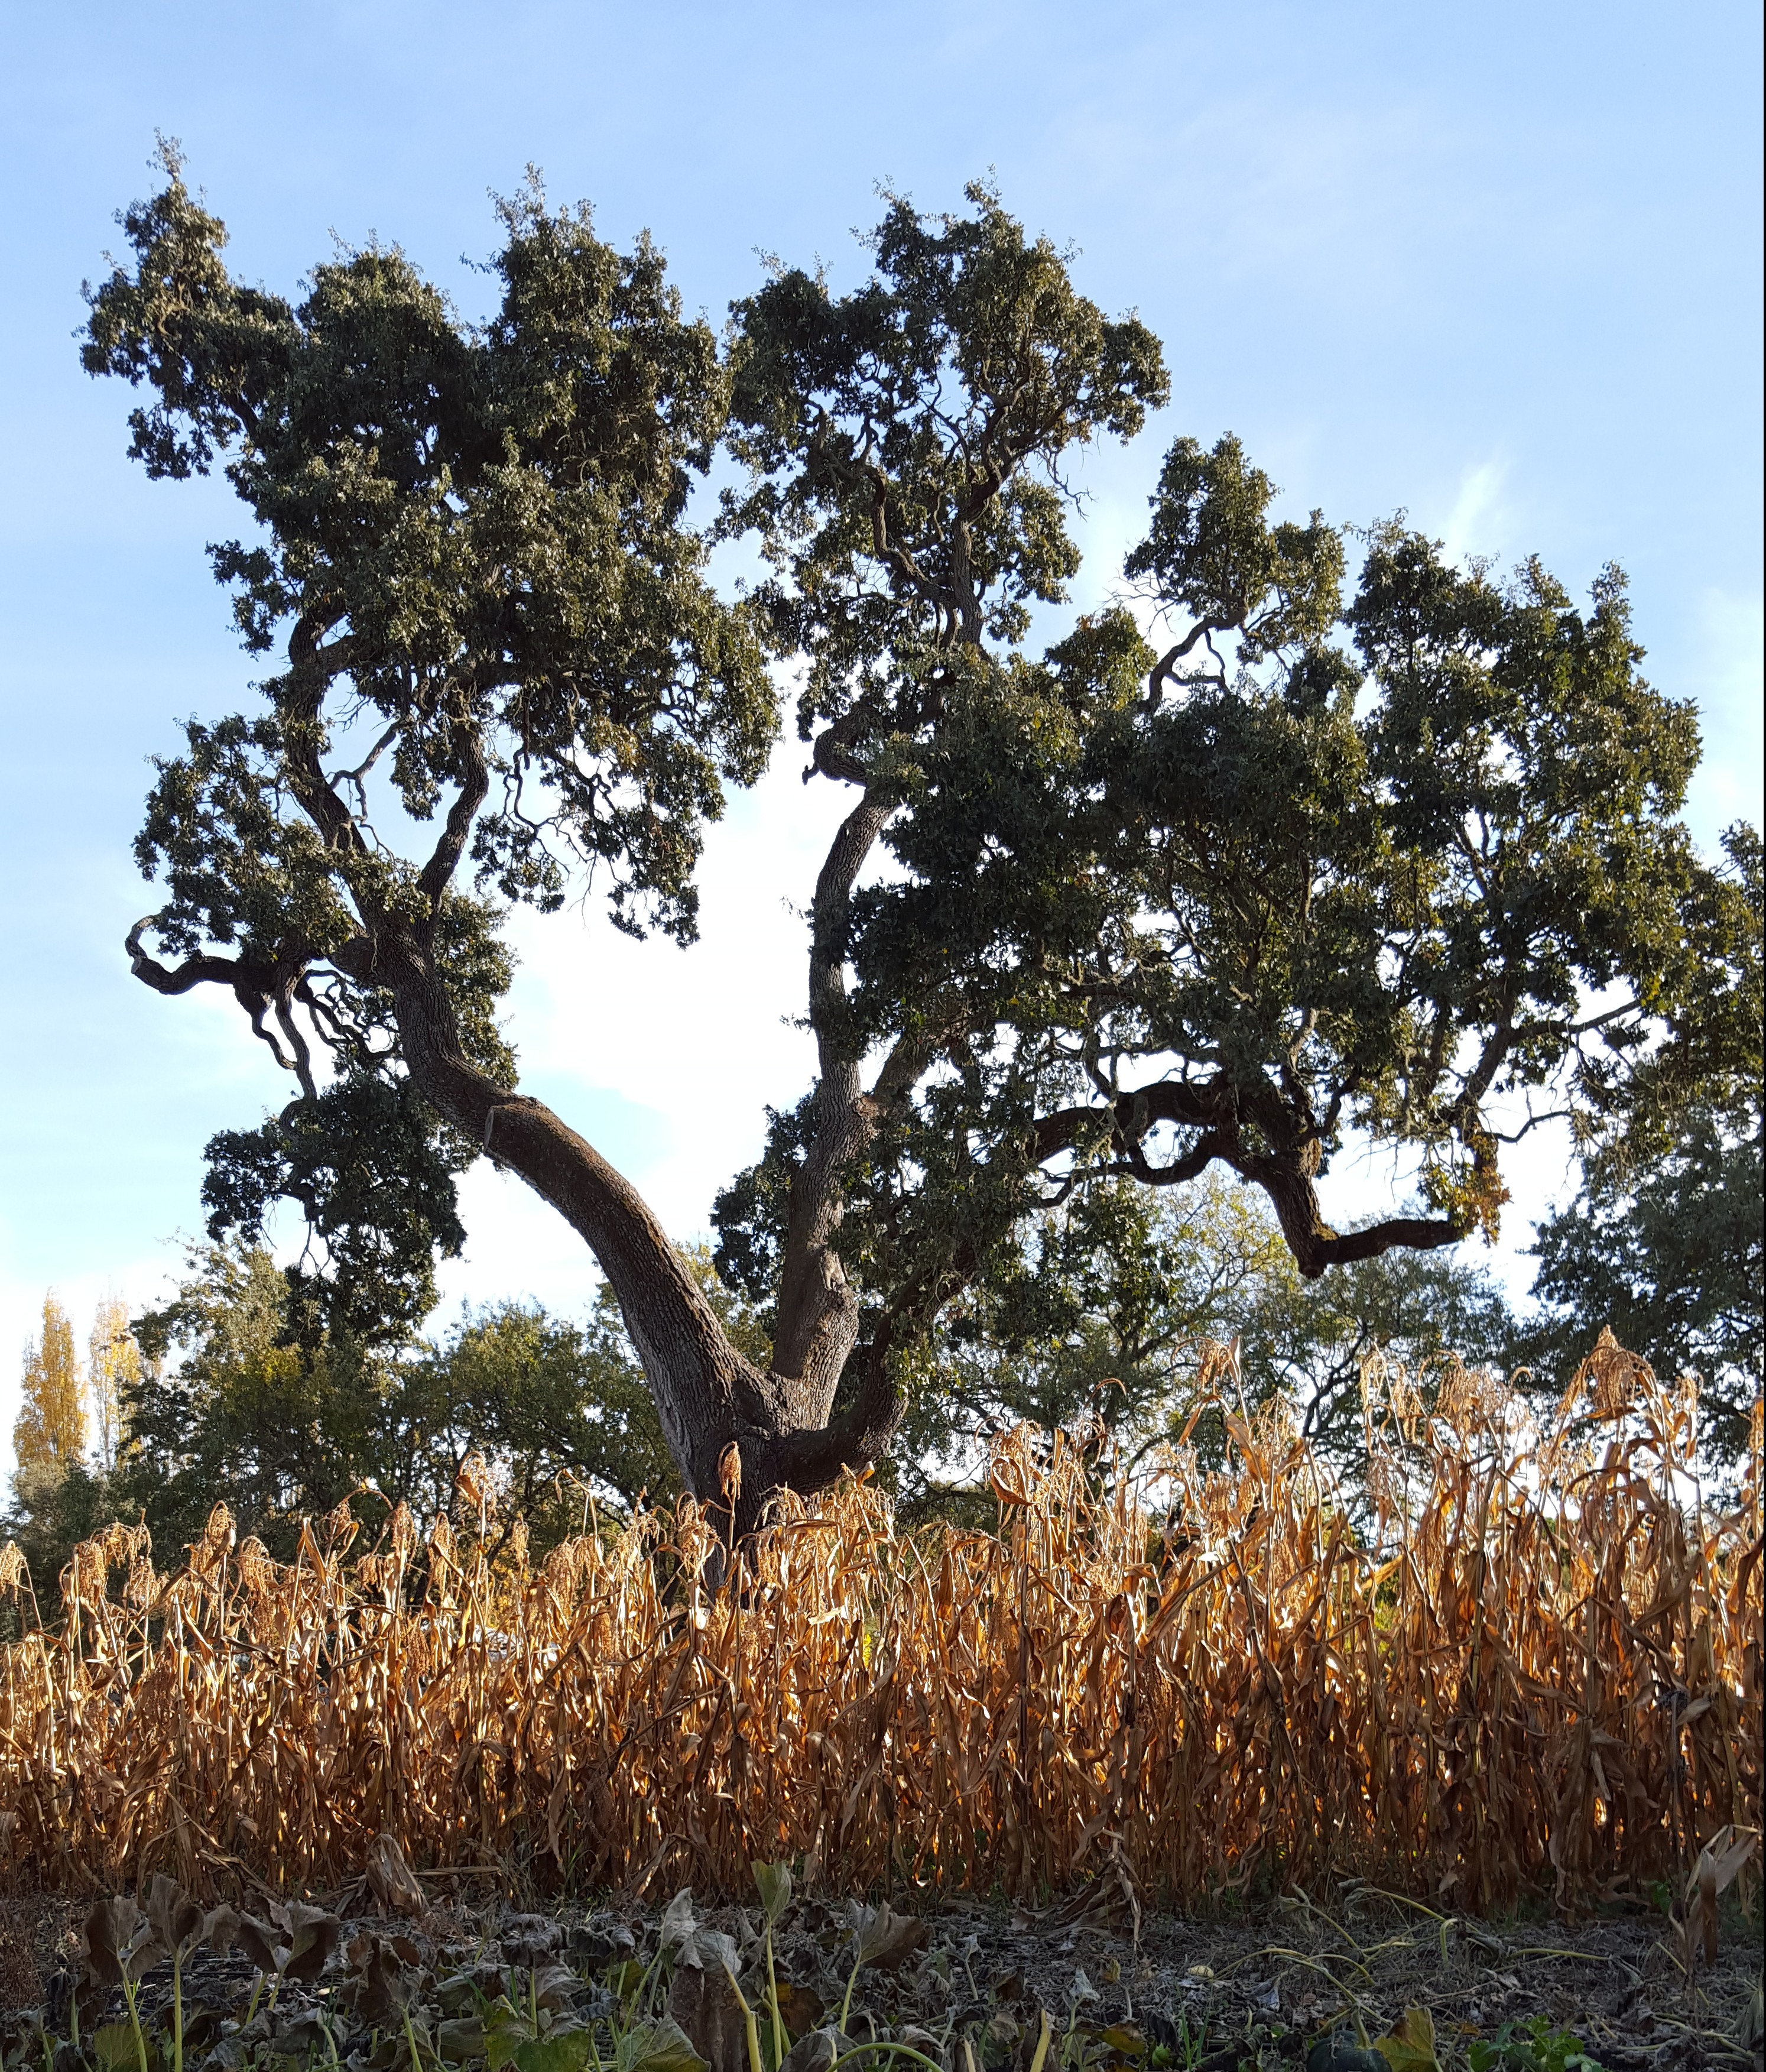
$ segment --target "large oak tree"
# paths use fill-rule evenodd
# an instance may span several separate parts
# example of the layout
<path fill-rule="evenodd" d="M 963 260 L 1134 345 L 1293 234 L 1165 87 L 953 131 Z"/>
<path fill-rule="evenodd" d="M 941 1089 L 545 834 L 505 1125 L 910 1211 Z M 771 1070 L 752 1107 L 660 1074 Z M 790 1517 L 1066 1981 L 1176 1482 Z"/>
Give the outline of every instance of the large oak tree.
<path fill-rule="evenodd" d="M 256 529 L 212 551 L 248 648 L 270 660 L 254 712 L 188 728 L 184 752 L 160 763 L 138 851 L 163 902 L 128 938 L 135 975 L 163 993 L 226 987 L 299 1088 L 281 1114 L 210 1145 L 211 1228 L 255 1234 L 274 1199 L 301 1202 L 316 1239 L 305 1296 L 334 1333 L 402 1329 L 428 1305 L 434 1255 L 460 1243 L 454 1176 L 487 1153 L 517 1173 L 581 1232 L 618 1300 L 686 1486 L 745 1531 L 781 1486 L 810 1492 L 879 1456 L 899 1418 L 901 1375 L 943 1310 L 1007 1254 L 1026 1215 L 1102 1184 L 1173 1185 L 1219 1163 L 1267 1194 L 1302 1273 L 1496 1227 L 1501 1138 L 1551 1112 L 1608 1112 L 1703 968 L 1700 934 L 1724 896 L 1675 817 L 1698 750 L 1693 714 L 1641 680 L 1620 577 L 1604 574 L 1586 614 L 1534 563 L 1505 586 L 1397 524 L 1368 536 L 1357 591 L 1345 600 L 1345 534 L 1323 521 L 1271 523 L 1271 487 L 1230 439 L 1172 446 L 1127 574 L 1142 598 L 1032 644 L 1078 565 L 1071 468 L 1088 442 L 1131 437 L 1168 395 L 1160 343 L 1136 318 L 1109 320 L 984 188 L 949 217 L 890 199 L 856 292 L 782 266 L 733 311 L 726 341 L 685 317 L 650 243 L 622 254 L 532 189 L 503 208 L 495 313 L 468 323 L 396 249 L 350 253 L 315 267 L 298 303 L 232 278 L 223 230 L 166 157 L 162 191 L 122 217 L 130 254 L 91 294 L 85 365 L 145 387 L 133 450 L 154 476 L 225 467 Z M 851 800 L 810 897 L 806 997 L 816 1080 L 717 1204 L 721 1270 L 763 1314 L 770 1358 L 745 1357 L 636 1190 L 563 1118 L 522 1092 L 496 1020 L 508 907 L 556 908 L 583 872 L 602 876 L 619 926 L 692 940 L 702 827 L 769 759 L 788 673 L 812 775 Z M 1423 1202 L 1339 1232 L 1316 1194 L 1331 1157 L 1353 1133 L 1420 1154 Z M 717 536 L 756 541 L 770 578 L 732 598 L 707 575 Z M 743 475 L 712 516 L 700 480 L 722 447 Z M 714 1099 L 717 1002 L 707 1001 L 707 1081 L 691 1097 Z"/>

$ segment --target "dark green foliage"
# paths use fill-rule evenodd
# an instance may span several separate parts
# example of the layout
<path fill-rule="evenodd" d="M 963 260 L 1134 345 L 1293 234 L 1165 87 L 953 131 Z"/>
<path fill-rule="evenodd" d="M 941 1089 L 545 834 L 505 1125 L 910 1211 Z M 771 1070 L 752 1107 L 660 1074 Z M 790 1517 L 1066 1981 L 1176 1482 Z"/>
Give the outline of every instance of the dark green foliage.
<path fill-rule="evenodd" d="M 810 1130 L 807 1096 L 787 1113 L 768 1108 L 766 1143 L 762 1160 L 740 1173 L 716 1198 L 712 1217 L 719 1235 L 714 1256 L 716 1274 L 754 1307 L 770 1335 L 776 1326 L 775 1299 L 782 1261 L 792 1176 L 801 1163 Z"/>
<path fill-rule="evenodd" d="M 1532 1349 L 1548 1371 L 1587 1337 L 1596 1319 L 1609 1323 L 1619 1341 L 1665 1375 L 1694 1373 L 1701 1380 L 1706 1437 L 1724 1459 L 1737 1460 L 1746 1441 L 1749 1412 L 1762 1387 L 1762 1318 L 1766 1300 L 1762 1268 L 1763 1171 L 1758 1104 L 1751 1115 L 1689 1108 L 1665 1155 L 1631 1182 L 1590 1181 L 1570 1206 L 1544 1220 L 1533 1248 L 1540 1262 L 1534 1292 L 1550 1307 L 1546 1325 L 1534 1336 Z"/>
<path fill-rule="evenodd" d="M 1506 1307 L 1485 1276 L 1426 1256 L 1479 1230 L 1494 1237 L 1506 1198 L 1501 1145 L 1566 1113 L 1589 1132 L 1624 1110 L 1662 1038 L 1735 1053 L 1735 1015 L 1709 981 L 1724 941 L 1722 890 L 1676 817 L 1698 750 L 1693 713 L 1643 680 L 1621 576 L 1605 570 L 1584 610 L 1534 561 L 1503 585 L 1396 523 L 1368 534 L 1357 589 L 1345 599 L 1343 535 L 1324 522 L 1271 523 L 1271 485 L 1234 439 L 1174 443 L 1128 572 L 1171 626 L 1160 655 L 1123 610 L 1084 623 L 1036 662 L 1017 651 L 1029 598 L 1053 599 L 1070 564 L 1021 539 L 959 573 L 987 602 L 963 620 L 947 553 L 977 434 L 996 405 L 943 273 L 914 319 L 903 299 L 924 292 L 899 208 L 879 238 L 879 279 L 840 303 L 803 274 L 784 275 L 738 311 L 737 449 L 769 478 L 742 506 L 784 574 L 773 609 L 812 666 L 799 724 L 825 723 L 817 764 L 896 804 L 883 837 L 900 870 L 852 902 L 849 1045 L 910 1064 L 849 1193 L 841 1255 L 865 1289 L 872 1334 L 934 1318 L 949 1301 L 983 1308 L 1016 1278 L 1023 1215 L 1101 1184 L 1185 1182 L 1219 1162 L 1266 1190 L 1302 1274 L 1353 1276 L 1312 1303 L 1271 1279 L 1245 1324 L 1246 1359 L 1299 1385 L 1315 1425 L 1351 1421 L 1360 1353 L 1372 1342 L 1497 1360 L 1516 1348 Z M 759 1302 L 777 1282 L 792 1192 L 812 1133 L 809 1104 L 773 1120 L 765 1158 L 719 1200 L 720 1266 Z M 1417 1159 L 1423 1203 L 1359 1231 L 1333 1231 L 1316 1194 L 1336 1154 L 1356 1136 Z M 963 250 L 1028 265 L 986 196 Z M 1025 1410 L 1052 1401 L 1047 1364 L 1013 1381 Z M 945 253 L 951 225 L 914 230 Z"/>
<path fill-rule="evenodd" d="M 447 1136 L 406 1083 L 354 1071 L 252 1132 L 222 1132 L 209 1141 L 203 1194 L 212 1239 L 236 1234 L 249 1245 L 261 1240 L 265 1217 L 279 1198 L 300 1203 L 309 1227 L 306 1252 L 289 1276 L 298 1327 L 309 1338 L 327 1327 L 363 1344 L 401 1342 L 434 1308 L 436 1257 L 458 1256 L 466 1239 L 456 1209 L 453 1172 L 466 1159 L 448 1157 Z"/>
<path fill-rule="evenodd" d="M 1493 2037 L 1473 2039 L 1468 2047 L 1467 2061 L 1471 2072 L 1602 2072 L 1600 2063 L 1575 2033 L 1554 2025 L 1542 2015 L 1526 2023 L 1504 2022 Z"/>
<path fill-rule="evenodd" d="M 1059 601 L 1080 560 L 1067 529 L 1062 457 L 1073 445 L 1133 434 L 1169 391 L 1159 342 L 1133 317 L 1113 322 L 1074 290 L 1064 258 L 1045 240 L 1030 244 L 988 187 L 969 187 L 971 216 L 924 216 L 897 196 L 873 236 L 876 273 L 864 289 L 836 299 L 821 278 L 782 269 L 761 292 L 735 306 L 732 447 L 756 474 L 749 494 L 728 500 L 732 527 L 758 529 L 780 578 L 762 597 L 780 637 L 809 663 L 799 725 L 806 740 L 819 722 L 833 722 L 839 748 L 851 755 L 937 722 L 952 646 L 988 639 L 1015 647 L 1028 631 L 1033 603 Z"/>
<path fill-rule="evenodd" d="M 1702 1384 L 1706 1438 L 1722 1459 L 1738 1461 L 1747 1441 L 1748 1413 L 1762 1387 L 1766 1273 L 1763 1273 L 1762 1060 L 1761 867 L 1760 837 L 1750 829 L 1735 828 L 1726 839 L 1731 870 L 1726 882 L 1711 888 L 1715 950 L 1701 970 L 1698 1012 L 1682 1017 L 1587 1143 L 1578 1196 L 1541 1225 L 1533 1249 L 1540 1261 L 1534 1292 L 1548 1306 L 1529 1348 L 1548 1373 L 1604 1324 L 1665 1376 L 1694 1372 Z"/>
<path fill-rule="evenodd" d="M 1120 1182 L 1076 1194 L 1066 1207 L 1034 1219 L 1021 1245 L 1001 1250 L 986 1278 L 947 1308 L 909 1378 L 909 1406 L 889 1466 L 910 1519 L 939 1513 L 980 1522 L 991 1516 L 992 1498 L 980 1484 L 987 1439 L 1020 1423 L 1090 1435 L 1092 1444 L 1112 1443 L 1123 1467 L 1131 1467 L 1172 1429 L 1189 1399 L 1203 1341 L 1230 1337 L 1265 1278 L 1292 1272 L 1283 1247 L 1252 1194 L 1214 1178 L 1194 1189 L 1159 1197 Z"/>
<path fill-rule="evenodd" d="M 220 456 L 259 532 L 214 551 L 248 648 L 261 654 L 285 643 L 286 665 L 264 680 L 267 713 L 188 726 L 186 753 L 161 763 L 137 853 L 168 896 L 130 939 L 138 973 L 166 991 L 212 978 L 231 985 L 308 1098 L 253 1147 L 235 1136 L 216 1141 L 216 1225 L 246 1229 L 281 1177 L 294 1193 L 327 1169 L 343 1183 L 324 1235 L 333 1249 L 363 1202 L 349 1181 L 354 1144 L 318 1150 L 316 1138 L 342 1123 L 374 1128 L 373 1198 L 387 1205 L 404 1312 L 420 1298 L 421 1249 L 453 1240 L 450 1171 L 477 1147 L 441 1144 L 395 1099 L 374 1112 L 319 1099 L 314 1037 L 339 1071 L 396 1083 L 402 1072 L 392 1016 L 363 933 L 370 917 L 400 915 L 448 989 L 466 1057 L 504 1085 L 514 1068 L 494 1018 L 509 972 L 491 898 L 556 907 L 573 867 L 604 870 L 619 924 L 692 936 L 702 824 L 721 812 L 723 781 L 750 782 L 764 765 L 776 717 L 751 612 L 720 602 L 703 575 L 707 544 L 684 520 L 692 479 L 706 468 L 723 426 L 728 384 L 710 329 L 686 320 L 649 243 L 622 255 L 595 238 L 586 211 L 549 212 L 535 183 L 500 209 L 505 242 L 491 265 L 501 298 L 487 324 L 467 325 L 396 248 L 347 253 L 315 268 L 298 303 L 240 285 L 224 268 L 225 228 L 191 193 L 168 147 L 162 191 L 121 218 L 130 257 L 93 291 L 84 364 L 150 390 L 133 417 L 133 450 L 155 476 L 205 471 Z M 369 779 L 389 783 L 387 818 L 431 826 L 432 849 L 408 860 L 371 832 Z M 477 881 L 475 898 L 450 887 L 463 846 Z M 187 962 L 168 972 L 141 946 L 150 927 L 159 949 Z"/>
<path fill-rule="evenodd" d="M 1277 651 L 1269 674 L 1197 672 L 1173 700 L 1136 694 L 1150 656 L 1119 617 L 1031 665 L 980 666 L 951 692 L 949 722 L 900 769 L 904 806 L 885 835 L 903 873 L 859 901 L 855 1013 L 873 1042 L 938 1031 L 952 1070 L 925 1085 L 897 1155 L 937 1175 L 960 1119 L 971 1148 L 1064 1186 L 1078 1172 L 1175 1182 L 1218 1159 L 1268 1190 L 1304 1273 L 1398 1243 L 1428 1247 L 1497 1223 L 1504 1199 L 1497 1135 L 1534 1126 L 1514 1107 L 1538 1088 L 1538 1112 L 1596 1112 L 1612 1102 L 1665 1021 L 1689 1009 L 1709 950 L 1699 909 L 1710 883 L 1674 814 L 1697 750 L 1691 713 L 1641 683 L 1619 578 L 1604 577 L 1586 617 L 1533 565 L 1506 590 L 1448 568 L 1426 541 L 1390 529 L 1373 538 L 1357 599 L 1345 614 L 1368 670 L 1360 696 L 1293 697 L 1294 671 L 1320 680 L 1316 656 Z M 1337 1238 L 1320 1217 L 1312 1186 L 1353 1130 L 1419 1153 L 1428 1218 L 1390 1219 L 1363 1240 Z M 1246 617 L 1255 648 L 1275 639 L 1272 610 Z M 1300 555 L 1292 540 L 1263 559 Z"/>
<path fill-rule="evenodd" d="M 356 252 L 315 269 L 298 307 L 232 283 L 220 259 L 226 232 L 192 199 L 170 154 L 164 192 L 122 219 L 136 260 L 95 290 L 86 366 L 154 385 L 160 401 L 133 417 L 137 450 L 155 474 L 207 469 L 219 450 L 239 449 L 227 473 L 270 543 L 215 551 L 248 645 L 260 653 L 304 619 L 312 643 L 347 625 L 353 721 L 392 729 L 390 773 L 400 806 L 420 822 L 488 750 L 496 796 L 473 834 L 479 878 L 507 898 L 556 905 L 569 861 L 593 858 L 612 871 L 617 914 L 635 927 L 647 911 L 677 934 L 692 932 L 699 823 L 721 810 L 720 775 L 751 780 L 770 741 L 773 705 L 746 617 L 718 603 L 701 576 L 704 546 L 682 520 L 692 473 L 705 468 L 722 426 L 725 383 L 709 329 L 684 321 L 651 245 L 622 257 L 594 238 L 587 212 L 548 213 L 536 185 L 502 205 L 501 306 L 482 331 L 466 327 L 396 249 Z M 293 921 L 321 955 L 349 920 L 339 904 L 353 881 L 416 878 L 384 850 L 329 857 L 310 828 L 278 813 L 248 831 L 235 787 L 241 777 L 273 808 L 286 790 L 282 765 L 328 747 L 333 726 L 310 706 L 296 667 L 268 683 L 274 718 L 223 728 L 235 761 L 212 773 L 196 749 L 182 789 L 166 783 L 164 833 L 195 835 L 213 868 L 212 899 L 179 881 L 160 931 L 173 948 L 179 922 L 224 942 L 262 890 L 261 931 L 277 941 Z"/>
<path fill-rule="evenodd" d="M 400 1500 L 421 1517 L 462 1511 L 456 1482 L 469 1455 L 488 1463 L 503 1526 L 526 1520 L 537 1551 L 581 1524 L 591 1500 L 618 1513 L 673 1497 L 680 1486 L 645 1377 L 611 1296 L 603 1287 L 584 1326 L 514 1302 L 464 1316 L 452 1330 L 428 1342 L 383 1327 L 368 1343 L 316 1325 L 305 1279 L 277 1268 L 265 1250 L 233 1245 L 198 1252 L 175 1301 L 137 1326 L 150 1366 L 125 1405 L 125 1445 L 108 1485 L 88 1476 L 23 1515 L 32 1533 L 20 1538 L 35 1576 L 54 1576 L 75 1540 L 108 1515 L 145 1516 L 162 1560 L 197 1537 L 214 1503 L 228 1503 L 240 1534 L 255 1533 L 280 1557 L 292 1556 L 302 1519 L 354 1498 L 357 1515 L 371 1525 Z M 758 1357 L 766 1350 L 748 1309 L 719 1285 L 703 1252 L 687 1258 L 733 1338 Z"/>
<path fill-rule="evenodd" d="M 423 1495 L 445 1503 L 460 1462 L 473 1449 L 483 1453 L 498 1470 L 511 1511 L 537 1527 L 541 1545 L 561 1527 L 578 1528 L 590 1498 L 629 1511 L 643 1495 L 659 1504 L 678 1494 L 679 1478 L 661 1433 L 647 1383 L 610 1298 L 603 1293 L 586 1328 L 565 1324 L 535 1307 L 509 1304 L 472 1316 L 448 1334 L 439 1350 L 413 1363 L 410 1392 L 430 1433 L 447 1434 L 452 1463 L 437 1459 L 429 1471 L 432 1489 L 411 1494 L 414 1509 Z"/>
<path fill-rule="evenodd" d="M 1193 645 L 1221 633 L 1235 638 L 1241 659 L 1249 664 L 1288 650 L 1308 660 L 1320 652 L 1336 621 L 1344 569 L 1342 538 L 1316 511 L 1305 528 L 1289 522 L 1268 527 L 1265 512 L 1275 491 L 1268 477 L 1247 462 L 1238 439 L 1229 434 L 1208 452 L 1193 438 L 1179 438 L 1168 454 L 1152 506 L 1155 516 L 1148 538 L 1127 557 L 1126 574 L 1146 580 L 1152 594 L 1164 606 L 1181 607 L 1194 623 L 1186 637 Z M 1304 678 L 1310 691 L 1330 680 L 1316 671 Z"/>

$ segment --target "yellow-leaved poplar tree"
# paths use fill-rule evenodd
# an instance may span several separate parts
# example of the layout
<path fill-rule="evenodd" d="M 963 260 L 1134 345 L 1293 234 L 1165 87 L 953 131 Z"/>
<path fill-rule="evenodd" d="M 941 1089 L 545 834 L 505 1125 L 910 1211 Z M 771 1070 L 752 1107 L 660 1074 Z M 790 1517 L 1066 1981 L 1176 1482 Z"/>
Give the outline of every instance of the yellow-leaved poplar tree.
<path fill-rule="evenodd" d="M 107 1474 L 115 1466 L 121 1427 L 121 1410 L 125 1392 L 142 1377 L 142 1352 L 130 1330 L 128 1305 L 113 1293 L 99 1302 L 88 1344 L 87 1388 L 95 1430 L 99 1465 Z"/>
<path fill-rule="evenodd" d="M 40 1338 L 28 1342 L 24 1355 L 22 1404 L 13 1433 L 15 1457 L 20 1470 L 34 1466 L 72 1467 L 83 1455 L 85 1436 L 82 1379 L 70 1321 L 52 1292 L 45 1296 Z"/>

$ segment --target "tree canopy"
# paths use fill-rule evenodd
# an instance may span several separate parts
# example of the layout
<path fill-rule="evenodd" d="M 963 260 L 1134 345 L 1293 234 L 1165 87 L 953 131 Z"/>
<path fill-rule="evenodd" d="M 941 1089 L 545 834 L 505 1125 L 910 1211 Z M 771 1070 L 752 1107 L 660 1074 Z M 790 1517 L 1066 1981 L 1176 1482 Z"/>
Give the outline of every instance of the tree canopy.
<path fill-rule="evenodd" d="M 1645 681 L 1621 574 L 1606 569 L 1584 609 L 1538 564 L 1459 566 L 1399 520 L 1362 533 L 1275 516 L 1275 490 L 1231 437 L 1171 445 L 1119 602 L 1042 639 L 1079 565 L 1073 464 L 1087 444 L 1133 437 L 1168 397 L 1160 344 L 1135 316 L 1108 319 L 984 186 L 947 216 L 889 196 L 856 290 L 783 265 L 733 309 L 725 339 L 686 317 L 650 242 L 620 254 L 533 184 L 502 208 L 494 310 L 470 323 L 394 248 L 347 253 L 315 268 L 298 303 L 233 278 L 224 232 L 166 154 L 162 191 L 122 218 L 130 257 L 91 294 L 85 365 L 146 388 L 132 450 L 155 476 L 224 466 L 257 529 L 213 552 L 247 648 L 273 661 L 253 712 L 189 726 L 185 750 L 160 763 L 137 853 L 163 900 L 128 939 L 136 976 L 164 993 L 226 986 L 298 1088 L 281 1114 L 210 1145 L 211 1230 L 254 1238 L 275 1199 L 300 1202 L 316 1241 L 304 1272 L 309 1331 L 367 1347 L 429 1306 L 434 1256 L 460 1244 L 454 1178 L 486 1153 L 516 1170 L 583 1234 L 616 1298 L 685 1488 L 746 1530 L 782 1486 L 808 1491 L 883 1454 L 905 1411 L 906 1378 L 950 1309 L 1020 1256 L 1027 1219 L 1122 1189 L 1171 1187 L 1218 1168 L 1262 1192 L 1302 1277 L 1497 1229 L 1505 1144 L 1558 1116 L 1596 1135 L 1628 1110 L 1664 1043 L 1732 1045 L 1706 983 L 1734 928 L 1735 883 L 1698 857 L 1678 815 L 1698 748 L 1693 710 Z M 511 906 L 557 907 L 573 881 L 599 876 L 618 926 L 692 941 L 703 827 L 767 762 L 788 677 L 812 775 L 852 800 L 810 898 L 805 999 L 816 1079 L 717 1203 L 718 1268 L 758 1320 L 741 1344 L 625 1177 L 517 1080 L 499 1015 Z M 1423 1199 L 1339 1231 L 1318 1186 L 1351 1140 L 1415 1159 Z M 707 571 L 718 538 L 751 540 L 769 573 L 750 593 L 725 595 Z M 701 483 L 721 450 L 742 474 L 713 511 Z"/>

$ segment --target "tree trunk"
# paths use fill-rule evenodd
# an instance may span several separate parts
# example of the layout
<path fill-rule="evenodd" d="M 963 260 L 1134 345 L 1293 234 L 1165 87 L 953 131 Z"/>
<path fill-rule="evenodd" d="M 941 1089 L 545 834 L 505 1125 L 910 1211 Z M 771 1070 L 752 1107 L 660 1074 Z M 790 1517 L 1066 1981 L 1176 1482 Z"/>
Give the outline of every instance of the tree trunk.
<path fill-rule="evenodd" d="M 792 1183 L 778 1314 L 775 1364 L 832 1403 L 835 1389 L 856 1339 L 859 1309 L 834 1244 L 843 1212 L 843 1179 L 874 1134 L 874 1110 L 861 1087 L 858 1042 L 852 1026 L 844 975 L 852 894 L 856 877 L 889 816 L 889 808 L 864 797 L 843 821 L 819 874 L 812 910 L 808 1013 L 818 1046 L 819 1077 L 810 1106 L 811 1132 L 802 1165 Z"/>
<path fill-rule="evenodd" d="M 834 1430 L 828 1426 L 834 1394 L 852 1345 L 852 1332 L 821 1333 L 810 1372 L 759 1369 L 732 1346 L 711 1305 L 647 1204 L 625 1177 L 541 1101 L 502 1089 L 463 1055 L 448 990 L 421 945 L 410 936 L 376 945 L 373 975 L 392 988 L 405 1059 L 416 1089 L 449 1121 L 524 1179 L 587 1241 L 616 1297 L 687 1491 L 706 1507 L 728 1540 L 741 1539 L 759 1527 L 782 1488 L 810 1494 L 873 1458 L 889 1432 L 872 1388 L 862 1392 L 859 1414 Z"/>

